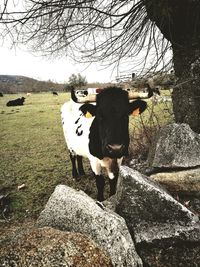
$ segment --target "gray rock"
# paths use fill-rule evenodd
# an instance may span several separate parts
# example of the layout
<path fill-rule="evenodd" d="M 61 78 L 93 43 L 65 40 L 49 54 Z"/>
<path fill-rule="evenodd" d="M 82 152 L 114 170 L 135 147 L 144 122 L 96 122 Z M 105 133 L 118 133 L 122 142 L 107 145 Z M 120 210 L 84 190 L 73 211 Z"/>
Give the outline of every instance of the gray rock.
<path fill-rule="evenodd" d="M 196 224 L 191 226 L 184 227 L 180 227 L 180 225 L 161 224 L 157 225 L 142 226 L 138 227 L 134 234 L 135 238 L 136 247 L 139 254 L 142 259 L 145 266 L 162 267 L 160 266 L 169 267 L 175 266 L 178 267 L 199 267 L 200 259 L 200 224 Z"/>
<path fill-rule="evenodd" d="M 122 166 L 120 170 L 119 186 L 118 187 L 117 196 L 119 204 L 117 206 L 117 213 L 125 219 L 128 226 L 133 230 L 138 224 L 155 223 L 172 223 L 183 225 L 187 225 L 198 221 L 198 217 L 191 212 L 185 207 L 178 202 L 170 195 L 158 184 L 136 171 L 125 166 Z"/>
<path fill-rule="evenodd" d="M 138 172 L 124 166 L 121 166 L 118 188 L 116 196 L 118 200 L 116 211 L 125 219 L 130 232 L 135 242 L 136 247 L 139 254 L 142 259 L 144 266 L 154 266 L 159 267 L 163 266 L 167 267 L 176 266 L 184 266 L 191 267 L 199 266 L 200 258 L 200 226 L 198 217 L 174 199 L 163 189 L 159 185 Z"/>
<path fill-rule="evenodd" d="M 24 233 L 21 233 L 16 236 L 12 236 L 12 238 L 4 240 L 0 243 L 0 266 L 5 267 L 39 267 L 37 266 L 46 267 L 103 267 L 101 266 L 109 267 L 113 266 L 109 257 L 92 241 L 87 237 L 81 234 L 64 232 L 55 229 L 44 227 L 46 228 L 28 230 Z"/>
<path fill-rule="evenodd" d="M 162 128 L 159 133 L 150 151 L 148 160 L 151 167 L 158 168 L 186 168 L 191 167 L 200 166 L 200 135 L 192 131 L 188 124 L 179 124 L 173 123 Z"/>
<path fill-rule="evenodd" d="M 158 182 L 170 191 L 170 192 L 191 195 L 200 195 L 200 168 L 197 168 L 193 169 L 186 170 L 167 172 L 157 173 L 150 176 L 150 179 L 154 180 L 154 181 Z"/>
<path fill-rule="evenodd" d="M 126 266 L 132 267 L 137 266 L 142 266 L 141 260 L 137 254 L 135 248 L 124 219 L 107 209 L 101 204 L 99 205 L 92 199 L 83 192 L 79 192 L 69 187 L 63 185 L 59 185 L 52 194 L 45 208 L 40 215 L 37 223 L 39 227 L 50 226 L 61 230 L 77 232 L 87 235 L 99 245 L 103 249 L 108 253 L 111 258 L 113 265 L 121 267 Z"/>

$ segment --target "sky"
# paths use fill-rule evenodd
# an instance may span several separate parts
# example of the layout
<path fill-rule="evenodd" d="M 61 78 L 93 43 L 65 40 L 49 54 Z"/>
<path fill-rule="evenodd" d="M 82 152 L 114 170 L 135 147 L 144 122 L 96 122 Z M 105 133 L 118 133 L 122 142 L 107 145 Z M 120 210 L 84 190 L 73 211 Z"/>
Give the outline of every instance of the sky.
<path fill-rule="evenodd" d="M 24 47 L 19 47 L 11 49 L 11 46 L 5 42 L 6 43 L 0 44 L 0 75 L 19 75 L 37 79 L 37 80 L 46 81 L 50 80 L 57 83 L 66 83 L 71 75 L 80 73 L 82 76 L 86 77 L 87 83 L 94 83 L 98 82 L 102 83 L 111 82 L 116 82 L 116 77 L 120 75 L 114 67 L 113 65 L 109 67 L 102 66 L 98 64 L 93 63 L 89 65 L 79 63 L 76 63 L 68 58 L 64 57 L 60 58 L 49 59 L 46 57 L 39 56 L 30 52 Z M 122 70 L 121 75 L 130 74 L 130 67 L 133 62 L 129 62 L 124 65 L 122 63 L 119 68 Z M 136 67 L 133 72 L 138 72 Z M 169 57 L 171 58 L 171 53 L 169 53 Z M 142 55 L 137 58 L 141 59 Z M 134 62 L 137 62 L 136 58 Z"/>
<path fill-rule="evenodd" d="M 20 75 L 45 81 L 50 80 L 54 82 L 62 83 L 66 83 L 71 75 L 80 73 L 81 75 L 86 77 L 86 79 L 89 83 L 96 82 L 114 82 L 117 75 L 117 70 L 113 70 L 113 66 L 109 68 L 106 68 L 97 64 L 83 65 L 85 64 L 76 63 L 71 60 L 66 58 L 58 59 L 49 59 L 31 54 L 26 47 L 19 47 L 14 49 L 10 49 L 11 46 L 10 37 L 0 40 L 0 75 Z M 17 6 L 19 10 L 23 9 L 22 1 L 9 1 L 8 4 L 10 9 L 16 11 Z"/>
<path fill-rule="evenodd" d="M 83 76 L 85 76 L 88 82 L 106 82 L 115 81 L 116 71 L 113 72 L 113 68 L 105 68 L 97 64 L 93 64 L 89 66 L 84 65 L 75 63 L 65 58 L 59 59 L 49 59 L 42 57 L 37 56 L 32 54 L 24 49 L 11 49 L 5 44 L 2 46 L 0 46 L 0 62 L 1 60 L 0 69 L 0 75 L 20 75 L 45 81 L 50 80 L 54 82 L 61 83 L 67 82 L 69 77 L 73 74 L 77 74 L 79 73 Z"/>

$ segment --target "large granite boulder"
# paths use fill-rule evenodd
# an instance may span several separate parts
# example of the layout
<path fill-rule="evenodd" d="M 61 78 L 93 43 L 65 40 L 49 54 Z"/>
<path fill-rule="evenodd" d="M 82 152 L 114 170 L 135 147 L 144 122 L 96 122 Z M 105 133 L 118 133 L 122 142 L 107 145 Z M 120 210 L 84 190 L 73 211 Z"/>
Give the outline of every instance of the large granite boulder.
<path fill-rule="evenodd" d="M 143 261 L 144 266 L 177 266 L 185 266 L 189 267 L 195 266 L 199 266 L 200 258 L 200 226 L 198 217 L 170 196 L 162 187 L 145 176 L 136 171 L 125 166 L 122 166 L 120 170 L 120 174 L 117 192 L 115 199 L 116 211 L 125 219 L 130 232 L 134 240 L 138 252 Z"/>
<path fill-rule="evenodd" d="M 137 229 L 134 234 L 136 247 L 139 254 L 142 259 L 144 266 L 159 267 L 199 267 L 200 259 L 200 225 L 196 224 L 192 226 L 182 227 L 179 225 L 173 225 L 167 224 L 165 225 L 156 225 L 154 226 L 150 225 L 145 227 L 144 225 Z"/>
<path fill-rule="evenodd" d="M 86 235 L 96 242 L 99 246 L 107 252 L 111 259 L 114 266 L 127 267 L 142 266 L 141 260 L 135 250 L 134 244 L 130 235 L 124 219 L 109 210 L 104 208 L 102 204 L 98 204 L 83 192 L 79 192 L 69 187 L 63 185 L 59 185 L 52 194 L 45 208 L 39 216 L 37 225 L 40 227 L 48 226 L 66 231 L 82 233 Z"/>
<path fill-rule="evenodd" d="M 122 166 L 120 170 L 120 175 L 117 193 L 118 203 L 116 212 L 125 219 L 128 225 L 132 230 L 140 224 L 153 223 L 167 223 L 185 225 L 189 225 L 194 223 L 198 221 L 198 217 L 187 209 L 187 208 L 178 202 L 170 195 L 158 184 L 151 180 L 147 177 L 136 171 L 125 166 Z"/>
<path fill-rule="evenodd" d="M 166 168 L 170 169 L 175 168 L 184 168 L 200 166 L 200 135 L 192 131 L 188 124 L 179 124 L 173 123 L 162 128 L 155 139 L 155 141 L 150 150 L 149 157 L 148 161 L 151 167 L 156 168 Z"/>
<path fill-rule="evenodd" d="M 51 267 L 103 267 L 101 266 L 109 267 L 113 266 L 110 259 L 94 242 L 84 235 L 76 233 L 63 232 L 55 229 L 44 227 L 46 228 L 28 230 L 24 233 L 18 234 L 9 239 L 3 240 L 0 243 L 0 266 L 11 267 Z"/>

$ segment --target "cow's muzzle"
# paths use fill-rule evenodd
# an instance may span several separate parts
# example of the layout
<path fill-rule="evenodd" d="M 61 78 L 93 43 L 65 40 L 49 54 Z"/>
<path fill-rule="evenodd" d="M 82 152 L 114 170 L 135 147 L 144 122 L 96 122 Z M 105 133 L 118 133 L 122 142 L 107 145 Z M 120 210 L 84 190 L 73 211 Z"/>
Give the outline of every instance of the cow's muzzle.
<path fill-rule="evenodd" d="M 107 144 L 106 146 L 106 150 L 108 154 L 108 156 L 112 157 L 113 158 L 119 158 L 123 156 L 125 152 L 125 145 L 123 144 Z"/>

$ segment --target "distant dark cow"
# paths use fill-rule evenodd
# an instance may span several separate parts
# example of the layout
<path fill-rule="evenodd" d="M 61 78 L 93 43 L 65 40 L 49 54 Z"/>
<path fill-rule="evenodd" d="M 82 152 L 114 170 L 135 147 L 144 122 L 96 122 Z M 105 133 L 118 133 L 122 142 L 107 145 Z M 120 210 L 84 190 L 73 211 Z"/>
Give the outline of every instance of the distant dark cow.
<path fill-rule="evenodd" d="M 110 188 L 110 196 L 115 194 L 117 181 L 119 170 L 123 157 L 128 154 L 129 140 L 129 115 L 139 115 L 145 110 L 147 106 L 146 102 L 138 98 L 134 102 L 129 102 L 128 92 L 119 88 L 112 87 L 105 89 L 96 96 L 96 105 L 89 103 L 81 104 L 75 103 L 76 99 L 74 94 L 72 94 L 72 100 L 64 104 L 61 109 L 61 113 L 63 125 L 64 134 L 69 151 L 72 164 L 72 174 L 75 179 L 80 175 L 84 174 L 82 163 L 82 156 L 86 157 L 89 159 L 91 167 L 96 179 L 97 192 L 97 198 L 100 202 L 105 199 L 103 194 L 105 182 L 101 172 L 102 167 L 106 169 L 109 178 Z M 76 159 L 78 164 L 78 172 L 76 166 Z"/>
<path fill-rule="evenodd" d="M 1 91 L 0 93 L 0 97 L 3 97 L 3 93 Z"/>
<path fill-rule="evenodd" d="M 13 100 L 8 101 L 6 105 L 9 106 L 16 106 L 23 105 L 25 100 L 25 99 L 26 98 L 23 97 Z"/>
<path fill-rule="evenodd" d="M 58 96 L 58 93 L 54 91 L 53 90 L 52 94 Z"/>

